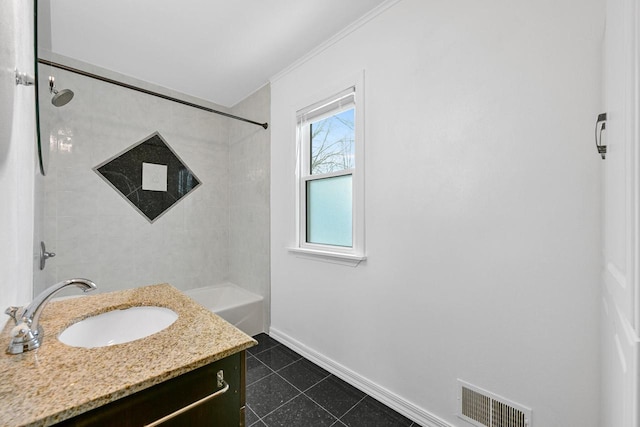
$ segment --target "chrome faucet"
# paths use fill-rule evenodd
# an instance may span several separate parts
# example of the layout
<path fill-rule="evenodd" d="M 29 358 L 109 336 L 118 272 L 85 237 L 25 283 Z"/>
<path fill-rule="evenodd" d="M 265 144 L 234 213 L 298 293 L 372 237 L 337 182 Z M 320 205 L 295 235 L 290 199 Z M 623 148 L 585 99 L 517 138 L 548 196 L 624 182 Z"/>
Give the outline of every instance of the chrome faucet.
<path fill-rule="evenodd" d="M 11 341 L 7 349 L 7 353 L 12 354 L 17 354 L 36 349 L 40 346 L 43 338 L 43 332 L 42 328 L 39 324 L 39 318 L 48 301 L 59 291 L 73 285 L 87 292 L 98 288 L 91 280 L 77 278 L 60 282 L 48 288 L 34 298 L 32 302 L 26 306 L 22 307 L 9 307 L 4 312 L 14 319 L 16 325 L 11 331 Z"/>

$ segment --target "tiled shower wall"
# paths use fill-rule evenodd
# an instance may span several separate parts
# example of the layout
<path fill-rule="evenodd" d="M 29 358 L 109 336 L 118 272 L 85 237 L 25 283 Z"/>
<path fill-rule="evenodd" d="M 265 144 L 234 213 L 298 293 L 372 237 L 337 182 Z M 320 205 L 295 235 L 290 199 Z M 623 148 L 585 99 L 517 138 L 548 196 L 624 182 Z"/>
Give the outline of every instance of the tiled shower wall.
<path fill-rule="evenodd" d="M 265 325 L 269 325 L 270 277 L 270 148 L 270 128 L 266 129 L 238 121 L 232 121 L 230 125 L 229 160 L 229 198 L 230 212 L 229 277 L 230 281 L 264 297 L 265 301 Z M 260 122 L 270 122 L 270 86 L 266 85 L 233 108 L 233 113 Z"/>
<path fill-rule="evenodd" d="M 57 108 L 52 106 L 46 97 L 41 101 L 42 137 L 50 155 L 48 171 L 45 180 L 45 220 L 43 236 L 49 250 L 56 253 L 56 257 L 47 262 L 43 286 L 73 277 L 84 277 L 94 280 L 103 292 L 168 281 L 181 290 L 221 283 L 229 279 L 229 119 L 210 113 L 53 68 L 58 89 L 69 88 L 76 92 L 73 100 L 65 106 Z M 147 137 L 155 131 L 159 132 L 174 150 L 203 183 L 152 224 L 101 179 L 92 169 L 105 160 Z M 46 89 L 49 70 L 41 68 L 40 87 Z"/>

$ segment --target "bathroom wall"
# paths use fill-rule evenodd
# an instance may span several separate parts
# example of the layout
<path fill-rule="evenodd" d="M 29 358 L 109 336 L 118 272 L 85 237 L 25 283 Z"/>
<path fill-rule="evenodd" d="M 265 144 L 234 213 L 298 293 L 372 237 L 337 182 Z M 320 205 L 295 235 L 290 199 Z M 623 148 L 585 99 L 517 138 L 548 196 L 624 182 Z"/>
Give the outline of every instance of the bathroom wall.
<path fill-rule="evenodd" d="M 270 174 L 270 128 L 265 129 L 261 127 L 234 120 L 229 122 L 229 207 L 230 211 L 229 226 L 229 277 L 230 281 L 264 297 L 265 307 L 264 325 L 269 325 L 270 277 L 269 236 L 270 220 L 269 192 Z M 232 108 L 232 113 L 259 122 L 270 122 L 270 86 L 266 85 Z"/>
<path fill-rule="evenodd" d="M 15 69 L 33 75 L 33 2 L 0 2 L 0 95 L 0 188 L 2 192 L 2 201 L 0 207 L 0 307 L 3 311 L 6 306 L 26 303 L 31 299 L 33 274 L 33 254 L 32 241 L 34 233 L 34 183 L 36 179 L 35 148 L 35 136 L 33 131 L 35 123 L 34 88 L 15 84 Z"/>
<path fill-rule="evenodd" d="M 79 276 L 94 280 L 103 292 L 162 282 L 168 282 L 182 290 L 225 282 L 229 275 L 228 241 L 229 237 L 229 172 L 228 119 L 210 113 L 60 70 L 41 67 L 41 83 L 46 89 L 48 73 L 54 74 L 58 89 L 69 88 L 76 92 L 73 100 L 64 107 L 55 108 L 45 99 L 41 101 L 43 136 L 50 150 L 49 172 L 45 182 L 45 242 L 57 256 L 47 263 L 48 283 Z M 145 138 L 155 131 L 159 132 L 202 183 L 152 224 L 91 169 Z"/>
<path fill-rule="evenodd" d="M 381 14 L 331 41 L 271 81 L 272 142 L 271 147 L 271 333 L 362 387 L 366 387 L 425 426 L 467 425 L 456 417 L 456 382 L 459 378 L 533 409 L 533 426 L 558 427 L 571 426 L 594 427 L 598 424 L 599 380 L 598 320 L 600 255 L 600 159 L 593 145 L 593 126 L 600 107 L 600 59 L 604 9 L 601 1 L 544 0 L 540 2 L 487 1 L 401 0 Z M 286 250 L 295 242 L 295 109 L 324 89 L 363 70 L 365 74 L 365 215 L 367 260 L 354 268 L 300 257 Z"/>

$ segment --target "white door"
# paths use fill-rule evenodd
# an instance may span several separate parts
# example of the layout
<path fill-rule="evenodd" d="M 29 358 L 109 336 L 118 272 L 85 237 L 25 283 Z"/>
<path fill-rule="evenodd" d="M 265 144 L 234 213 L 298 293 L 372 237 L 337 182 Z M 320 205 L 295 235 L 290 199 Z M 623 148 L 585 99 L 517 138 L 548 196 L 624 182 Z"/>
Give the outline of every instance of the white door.
<path fill-rule="evenodd" d="M 607 113 L 606 129 L 603 133 L 603 143 L 607 145 L 606 160 L 603 160 L 603 294 L 601 333 L 602 341 L 602 397 L 601 426 L 620 427 L 638 427 L 638 333 L 640 329 L 640 310 L 638 286 L 638 209 L 636 205 L 640 200 L 638 196 L 638 122 L 638 53 L 638 0 L 606 0 L 606 28 L 603 53 L 603 112 Z"/>

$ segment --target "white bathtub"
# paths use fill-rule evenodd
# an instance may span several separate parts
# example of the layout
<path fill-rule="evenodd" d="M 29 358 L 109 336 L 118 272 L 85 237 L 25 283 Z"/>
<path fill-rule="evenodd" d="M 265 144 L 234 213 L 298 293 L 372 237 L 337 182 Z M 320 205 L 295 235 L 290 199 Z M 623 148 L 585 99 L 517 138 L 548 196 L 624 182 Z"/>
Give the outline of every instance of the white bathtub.
<path fill-rule="evenodd" d="M 263 297 L 253 293 L 231 283 L 225 283 L 225 284 L 188 290 L 183 292 L 200 304 L 212 311 L 247 334 L 253 336 L 264 331 L 264 318 Z"/>

